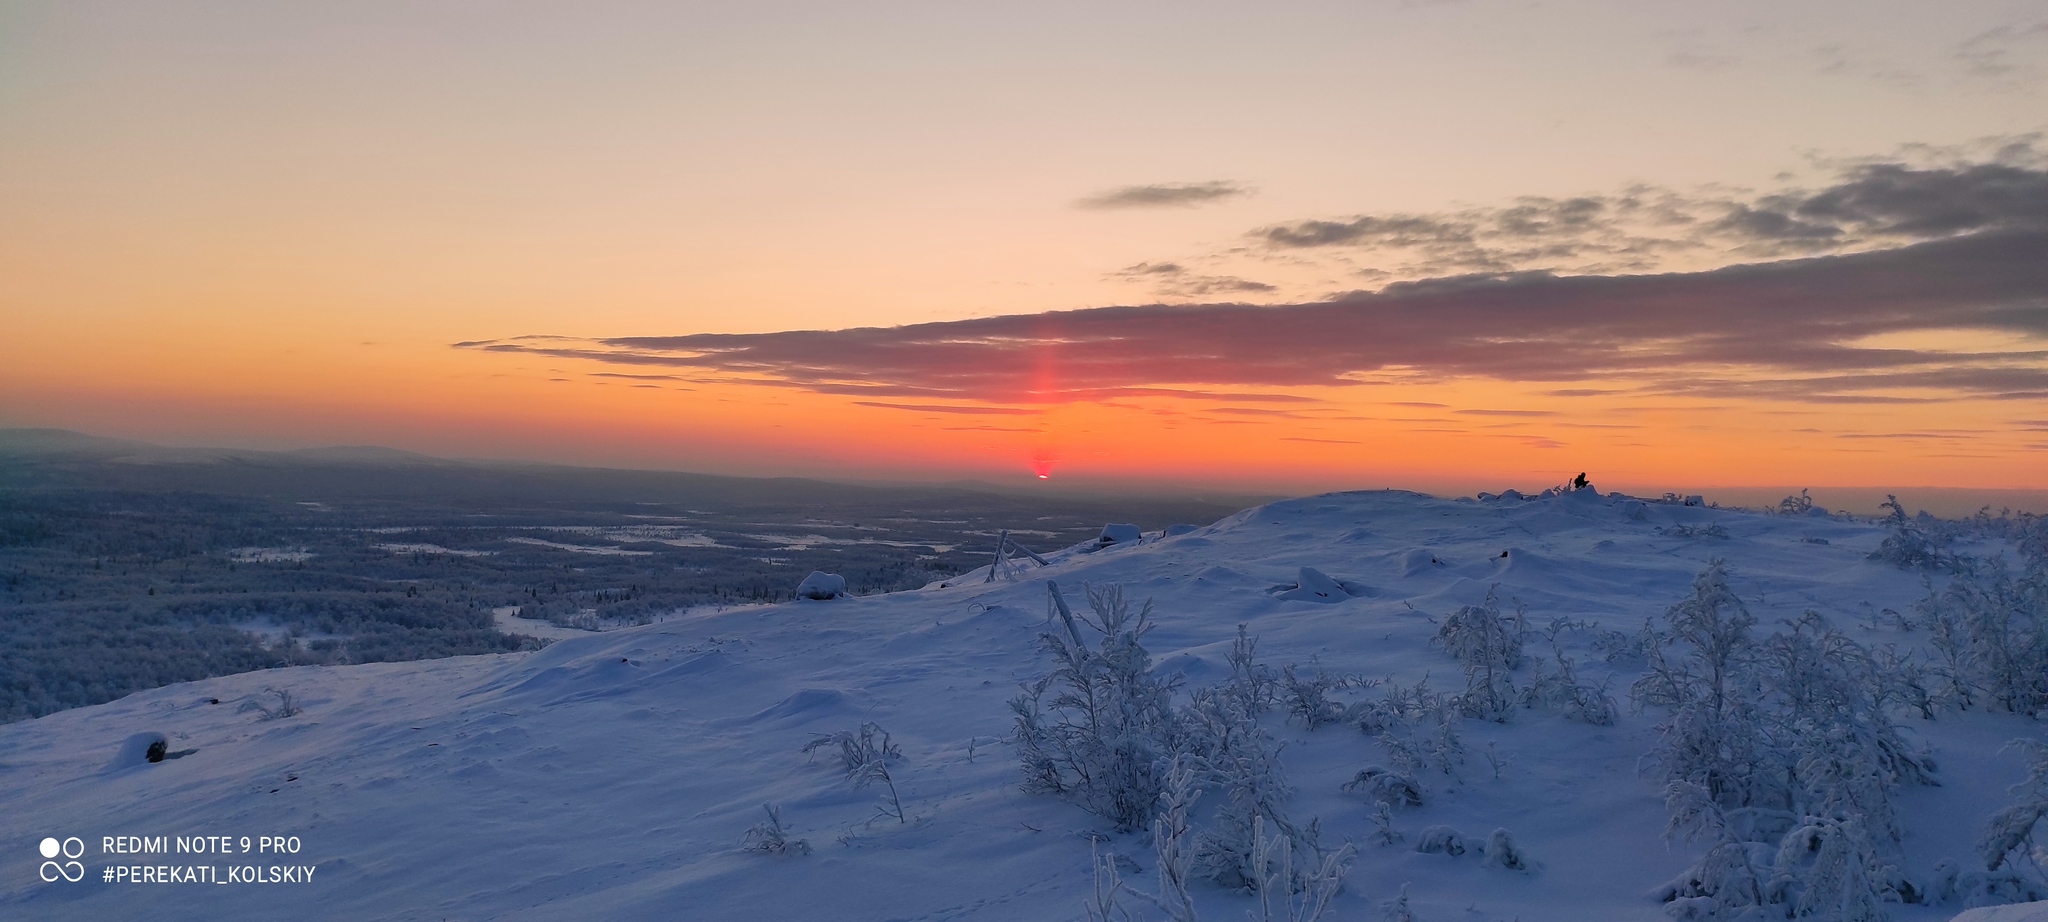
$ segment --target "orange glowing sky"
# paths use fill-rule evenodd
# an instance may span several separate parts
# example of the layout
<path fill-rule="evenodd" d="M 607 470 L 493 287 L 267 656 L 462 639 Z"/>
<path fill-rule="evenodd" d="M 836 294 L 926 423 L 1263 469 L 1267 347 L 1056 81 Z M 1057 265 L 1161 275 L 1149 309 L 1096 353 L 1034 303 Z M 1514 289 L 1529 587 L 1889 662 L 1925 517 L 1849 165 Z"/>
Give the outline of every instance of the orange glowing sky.
<path fill-rule="evenodd" d="M 1786 484 L 2048 488 L 2048 270 L 2048 89 L 2048 17 L 2023 3 L 1965 2 L 1876 12 L 1866 4 L 1387 3 L 964 6 L 509 4 L 20 3 L 0 9 L 0 426 L 49 426 L 173 443 L 279 447 L 376 443 L 437 454 L 728 472 L 919 480 L 980 478 L 1240 488 L 1547 486 L 1585 469 L 1603 486 Z"/>

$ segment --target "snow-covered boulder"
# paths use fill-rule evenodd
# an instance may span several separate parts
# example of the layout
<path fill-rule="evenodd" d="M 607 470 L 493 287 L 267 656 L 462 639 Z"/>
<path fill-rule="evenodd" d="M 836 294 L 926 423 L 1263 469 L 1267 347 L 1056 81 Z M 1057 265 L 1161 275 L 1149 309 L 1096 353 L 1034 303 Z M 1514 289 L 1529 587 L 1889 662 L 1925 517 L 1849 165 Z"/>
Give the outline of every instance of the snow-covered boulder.
<path fill-rule="evenodd" d="M 157 732 L 138 732 L 125 739 L 114 756 L 102 769 L 103 773 L 112 774 L 163 760 L 169 743 L 164 734 Z"/>
<path fill-rule="evenodd" d="M 1191 533 L 1198 530 L 1200 526 L 1189 524 L 1170 524 L 1163 530 L 1162 537 L 1174 537 Z"/>
<path fill-rule="evenodd" d="M 1101 546 L 1140 541 L 1142 533 L 1136 524 L 1110 523 L 1104 525 L 1097 542 Z"/>
<path fill-rule="evenodd" d="M 2012 905 L 1971 909 L 1954 916 L 1951 922 L 2048 922 L 2048 901 L 2040 901 Z"/>
<path fill-rule="evenodd" d="M 799 599 L 818 600 L 827 600 L 845 596 L 846 583 L 843 576 L 813 570 L 797 587 L 796 595 Z"/>
<path fill-rule="evenodd" d="M 1273 591 L 1278 598 L 1287 600 L 1317 602 L 1326 604 L 1339 602 L 1372 593 L 1370 587 L 1355 583 L 1337 580 L 1312 567 L 1300 567 L 1297 580 L 1293 585 L 1282 585 L 1274 587 Z"/>

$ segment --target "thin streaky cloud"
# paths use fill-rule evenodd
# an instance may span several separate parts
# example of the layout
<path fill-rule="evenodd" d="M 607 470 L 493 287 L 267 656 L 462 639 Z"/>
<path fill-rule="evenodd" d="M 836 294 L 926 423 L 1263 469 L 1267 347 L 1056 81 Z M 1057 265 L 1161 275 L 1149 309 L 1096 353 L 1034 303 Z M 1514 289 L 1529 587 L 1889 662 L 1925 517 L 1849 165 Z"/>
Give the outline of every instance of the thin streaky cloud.
<path fill-rule="evenodd" d="M 1036 410 L 1016 408 L 919 404 L 898 404 L 875 401 L 854 401 L 855 405 L 861 406 L 919 412 L 973 415 L 1032 415 L 1040 412 Z"/>
<path fill-rule="evenodd" d="M 1083 198 L 1076 202 L 1077 207 L 1096 210 L 1142 208 L 1185 208 L 1209 204 L 1252 194 L 1252 188 L 1236 182 L 1220 181 L 1169 183 L 1127 186 L 1105 191 Z"/>

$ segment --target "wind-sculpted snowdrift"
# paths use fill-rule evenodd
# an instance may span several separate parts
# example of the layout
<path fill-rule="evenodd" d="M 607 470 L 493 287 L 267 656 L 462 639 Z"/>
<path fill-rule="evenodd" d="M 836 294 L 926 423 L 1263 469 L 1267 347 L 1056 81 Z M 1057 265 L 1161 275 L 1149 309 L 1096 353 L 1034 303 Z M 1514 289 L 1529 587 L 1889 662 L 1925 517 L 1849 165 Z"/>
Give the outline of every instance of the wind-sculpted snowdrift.
<path fill-rule="evenodd" d="M 422 662 L 273 670 L 176 685 L 0 728 L 0 812 L 12 833 L 0 917 L 38 919 L 1075 919 L 1108 901 L 1135 919 L 1232 919 L 1279 906 L 1277 880 L 1319 888 L 1331 919 L 1562 920 L 1772 917 L 1946 919 L 1972 901 L 2027 897 L 2041 870 L 2023 844 L 1987 869 L 1986 820 L 2027 798 L 2028 752 L 2005 741 L 2040 734 L 2023 666 L 1982 651 L 1984 597 L 2019 612 L 2002 627 L 2018 645 L 2041 597 L 2003 537 L 1952 536 L 1949 559 L 2011 557 L 2010 570 L 1904 569 L 1869 557 L 1889 535 L 1874 522 L 1644 503 L 1584 491 L 1535 500 L 1447 501 L 1401 492 L 1338 494 L 1270 504 L 1191 531 L 1069 551 L 915 592 L 724 611 L 564 641 L 542 651 Z M 102 836 L 297 835 L 310 882 L 233 886 L 105 883 L 99 869 L 117 864 L 224 863 L 216 857 L 99 854 Z M 1147 734 L 1140 800 L 1100 796 L 1081 775 L 1099 754 L 1089 726 Z M 46 836 L 89 841 L 85 881 L 36 881 L 33 843 Z M 1104 685 L 1114 668 L 1152 716 L 1113 720 L 1057 696 Z M 1142 622 L 1091 614 L 1083 587 L 1117 588 L 1151 630 L 1109 643 L 1096 628 Z M 157 732 L 183 757 L 104 772 L 127 739 Z M 1020 687 L 1040 689 L 1037 776 L 1019 725 Z M 238 706 L 288 688 L 300 711 L 271 720 Z M 1050 580 L 1075 604 L 1073 626 L 1048 605 Z"/>

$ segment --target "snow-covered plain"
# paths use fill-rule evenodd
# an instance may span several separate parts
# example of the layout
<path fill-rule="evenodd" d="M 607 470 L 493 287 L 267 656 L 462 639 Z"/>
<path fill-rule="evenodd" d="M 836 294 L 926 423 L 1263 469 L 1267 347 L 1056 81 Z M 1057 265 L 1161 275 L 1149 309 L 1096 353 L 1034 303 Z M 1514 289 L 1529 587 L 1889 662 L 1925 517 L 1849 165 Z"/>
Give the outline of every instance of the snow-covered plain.
<path fill-rule="evenodd" d="M 1049 622 L 1046 580 L 1057 579 L 1079 608 L 1082 584 L 1121 584 L 1132 599 L 1151 599 L 1157 628 L 1145 641 L 1159 669 L 1196 686 L 1220 680 L 1239 624 L 1259 639 L 1259 660 L 1453 690 L 1463 683 L 1457 662 L 1429 642 L 1446 614 L 1494 592 L 1538 626 L 1560 616 L 1632 632 L 1685 596 L 1709 558 L 1724 558 L 1761 631 L 1813 609 L 1864 645 L 1921 643 L 1879 613 L 1908 611 L 1926 592 L 1921 575 L 1865 559 L 1884 534 L 1870 522 L 1622 502 L 1588 491 L 1535 501 L 1456 502 L 1399 492 L 1337 494 L 1270 504 L 1173 537 L 1051 554 L 1048 568 L 1021 561 L 1012 580 L 984 582 L 985 570 L 916 592 L 730 610 L 562 640 L 540 652 L 401 663 L 278 669 L 178 685 L 0 727 L 0 812 L 7 832 L 0 919 L 534 919 L 1055 920 L 1080 918 L 1093 883 L 1091 850 L 1118 857 L 1133 884 L 1152 885 L 1153 842 L 1053 797 L 1022 792 L 1007 700 L 1051 667 L 1037 640 Z M 1650 892 L 1692 863 L 1705 846 L 1666 840 L 1662 781 L 1641 769 L 1659 714 L 1629 709 L 1626 690 L 1642 663 L 1604 661 L 1583 629 L 1561 635 L 1587 679 L 1611 679 L 1623 713 L 1612 727 L 1569 722 L 1551 711 L 1519 710 L 1505 725 L 1466 719 L 1459 728 L 1469 757 L 1454 775 L 1424 776 L 1427 803 L 1392 813 L 1402 844 L 1374 845 L 1372 810 L 1341 784 L 1387 757 L 1377 742 L 1346 723 L 1307 730 L 1276 711 L 1265 718 L 1296 794 L 1286 807 L 1297 820 L 1320 817 L 1325 842 L 1355 841 L 1359 851 L 1331 919 L 1373 919 L 1404 884 L 1418 921 L 1666 919 Z M 2025 769 L 2005 740 L 2044 734 L 2039 722 L 1980 710 L 1907 724 L 1908 738 L 1932 748 L 1942 786 L 1899 789 L 1907 873 L 1924 879 L 1944 856 L 1975 867 L 1975 838 Z M 832 758 L 802 754 L 806 742 L 875 721 L 903 751 L 891 770 L 906 821 L 876 815 L 881 786 L 854 787 Z M 222 884 L 103 883 L 102 868 L 129 864 L 317 866 L 310 883 Z M 103 836 L 298 836 L 298 855 L 102 855 Z M 1411 849 L 1424 828 L 1442 824 L 1479 837 L 1506 827 L 1538 866 L 1528 873 Z M 771 802 L 809 855 L 766 855 L 739 846 Z M 85 881 L 38 881 L 38 841 L 80 837 Z M 161 732 L 181 757 L 154 764 L 110 764 L 134 733 Z M 1193 892 L 1204 920 L 1240 919 L 1254 898 L 1205 884 Z M 1306 566 L 1341 582 L 1341 598 L 1279 597 Z M 304 711 L 276 720 L 237 705 L 289 689 Z M 1962 907 L 1888 906 L 1894 920 L 1947 919 Z M 1346 701 L 1378 696 L 1376 689 L 1337 692 Z"/>

